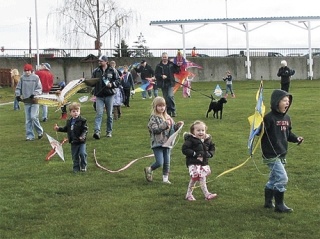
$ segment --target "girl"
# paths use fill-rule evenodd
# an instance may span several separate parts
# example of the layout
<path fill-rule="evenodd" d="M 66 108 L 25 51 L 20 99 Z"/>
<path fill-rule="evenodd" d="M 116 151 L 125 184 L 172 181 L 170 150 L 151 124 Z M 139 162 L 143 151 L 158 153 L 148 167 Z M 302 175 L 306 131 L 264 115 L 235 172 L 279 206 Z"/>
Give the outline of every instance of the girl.
<path fill-rule="evenodd" d="M 184 134 L 184 139 L 185 141 L 182 147 L 182 152 L 186 157 L 186 164 L 189 170 L 189 173 L 191 177 L 187 191 L 186 200 L 192 201 L 196 200 L 193 195 L 193 190 L 195 185 L 197 181 L 200 181 L 200 186 L 206 200 L 210 200 L 216 198 L 218 194 L 213 194 L 208 191 L 206 183 L 206 177 L 211 174 L 211 170 L 208 164 L 208 159 L 212 157 L 215 151 L 215 145 L 212 141 L 212 136 L 206 133 L 207 127 L 204 122 L 200 121 L 195 121 L 190 128 L 190 133 L 186 132 Z"/>
<path fill-rule="evenodd" d="M 153 179 L 152 175 L 153 171 L 162 166 L 163 166 L 162 175 L 163 173 L 163 182 L 166 183 L 171 184 L 168 178 L 169 174 L 170 166 L 170 148 L 162 146 L 167 141 L 171 134 L 178 129 L 184 123 L 180 120 L 176 125 L 171 117 L 167 114 L 166 109 L 166 103 L 164 97 L 156 97 L 152 103 L 152 110 L 150 118 L 149 117 L 148 128 L 150 133 L 151 141 L 151 147 L 154 153 L 155 159 L 156 160 L 151 166 L 144 169 L 145 175 L 147 181 L 151 182 Z"/>

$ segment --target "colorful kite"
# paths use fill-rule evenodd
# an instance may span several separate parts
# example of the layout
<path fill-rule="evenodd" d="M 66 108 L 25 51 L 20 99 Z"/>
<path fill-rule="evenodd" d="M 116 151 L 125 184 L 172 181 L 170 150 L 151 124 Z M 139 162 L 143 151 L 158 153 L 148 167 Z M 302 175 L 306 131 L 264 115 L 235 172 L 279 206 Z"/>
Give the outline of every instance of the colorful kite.
<path fill-rule="evenodd" d="M 154 78 L 147 78 L 145 79 L 149 81 L 148 82 L 135 89 L 134 92 L 136 93 L 145 91 L 152 90 L 155 83 L 153 79 Z"/>
<path fill-rule="evenodd" d="M 48 153 L 46 157 L 46 161 L 49 161 L 56 153 L 64 162 L 64 155 L 62 146 L 68 139 L 66 138 L 65 137 L 61 143 L 56 140 L 52 137 L 47 134 L 46 134 L 52 148 L 49 153 Z"/>
<path fill-rule="evenodd" d="M 220 86 L 218 85 L 220 84 L 217 84 L 213 92 L 214 95 L 218 97 L 221 97 L 222 95 L 222 90 Z"/>

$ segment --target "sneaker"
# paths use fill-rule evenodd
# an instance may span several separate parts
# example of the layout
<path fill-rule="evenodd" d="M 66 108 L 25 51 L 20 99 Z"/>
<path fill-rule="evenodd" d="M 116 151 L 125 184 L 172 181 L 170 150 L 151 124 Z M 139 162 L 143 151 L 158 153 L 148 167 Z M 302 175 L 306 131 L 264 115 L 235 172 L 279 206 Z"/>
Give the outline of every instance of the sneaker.
<path fill-rule="evenodd" d="M 112 133 L 110 132 L 106 134 L 106 137 L 112 137 Z"/>
<path fill-rule="evenodd" d="M 149 96 L 149 99 L 152 99 L 152 96 Z"/>
<path fill-rule="evenodd" d="M 172 183 L 168 180 L 162 182 L 166 184 L 170 184 Z"/>
<path fill-rule="evenodd" d="M 152 182 L 152 180 L 153 180 L 151 167 L 148 167 L 144 168 L 144 170 L 146 179 L 148 182 Z"/>
<path fill-rule="evenodd" d="M 38 137 L 38 139 L 41 139 L 43 136 L 43 134 L 39 134 Z"/>
<path fill-rule="evenodd" d="M 171 117 L 176 117 L 177 116 L 176 112 L 172 112 L 171 115 Z"/>
<path fill-rule="evenodd" d="M 85 167 L 83 168 L 81 168 L 81 172 L 86 172 L 87 170 L 87 168 Z"/>
<path fill-rule="evenodd" d="M 35 139 L 31 138 L 26 138 L 26 141 L 33 141 Z"/>
<path fill-rule="evenodd" d="M 185 199 L 189 201 L 195 201 L 196 200 L 193 195 L 190 195 L 185 198 Z"/>
<path fill-rule="evenodd" d="M 42 122 L 46 122 L 47 120 L 47 118 L 43 118 L 42 121 Z"/>
<path fill-rule="evenodd" d="M 96 139 L 100 139 L 100 134 L 97 130 L 93 135 L 93 138 Z"/>
<path fill-rule="evenodd" d="M 217 197 L 217 194 L 213 194 L 211 193 L 207 195 L 205 199 L 206 200 L 211 200 Z"/>
<path fill-rule="evenodd" d="M 142 99 L 146 99 L 144 96 Z"/>

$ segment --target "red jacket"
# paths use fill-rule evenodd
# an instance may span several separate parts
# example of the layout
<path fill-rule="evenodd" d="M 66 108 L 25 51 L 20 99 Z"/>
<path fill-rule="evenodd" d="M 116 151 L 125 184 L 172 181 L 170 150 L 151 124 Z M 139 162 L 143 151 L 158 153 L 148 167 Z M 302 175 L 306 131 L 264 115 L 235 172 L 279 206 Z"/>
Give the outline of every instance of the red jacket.
<path fill-rule="evenodd" d="M 42 69 L 35 72 L 35 74 L 39 76 L 42 86 L 42 91 L 45 93 L 49 93 L 51 89 L 53 86 L 54 77 L 52 73 L 48 70 L 44 69 Z"/>

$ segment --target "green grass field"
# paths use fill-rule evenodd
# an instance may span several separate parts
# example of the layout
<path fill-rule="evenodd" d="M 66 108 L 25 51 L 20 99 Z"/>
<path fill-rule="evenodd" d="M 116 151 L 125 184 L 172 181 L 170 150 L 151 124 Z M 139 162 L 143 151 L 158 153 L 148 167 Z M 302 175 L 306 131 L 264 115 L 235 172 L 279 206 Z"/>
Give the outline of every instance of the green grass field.
<path fill-rule="evenodd" d="M 264 186 L 268 177 L 268 169 L 261 161 L 260 148 L 256 152 L 251 160 L 240 168 L 216 179 L 217 175 L 244 162 L 248 157 L 247 143 L 249 128 L 247 117 L 254 113 L 255 95 L 259 86 L 260 81 L 234 81 L 235 99 L 228 98 L 228 102 L 225 106 L 222 120 L 204 117 L 211 100 L 201 94 L 211 94 L 217 82 L 192 83 L 192 98 L 183 99 L 181 89 L 176 93 L 177 115 L 175 121 L 183 120 L 185 125 L 172 153 L 170 185 L 163 184 L 160 168 L 154 172 L 154 180 L 151 184 L 145 180 L 143 168 L 150 165 L 155 159 L 151 158 L 141 159 L 126 170 L 119 173 L 109 173 L 96 167 L 93 158 L 93 152 L 95 148 L 99 163 L 110 170 L 116 170 L 124 166 L 134 159 L 151 154 L 147 124 L 150 113 L 151 99 L 142 100 L 140 94 L 136 94 L 131 101 L 131 108 L 122 108 L 122 118 L 114 122 L 113 138 L 92 139 L 94 117 L 95 113 L 91 102 L 82 103 L 81 113 L 88 121 L 90 131 L 87 142 L 88 162 L 88 173 L 72 174 L 72 163 L 69 144 L 64 144 L 65 163 L 56 155 L 49 161 L 45 161 L 45 157 L 51 148 L 46 138 L 29 142 L 25 141 L 24 114 L 23 103 L 20 111 L 13 111 L 13 104 L 0 105 L 0 148 L 0 238 L 19 238 L 42 239 L 47 238 L 138 239 L 209 239 L 213 238 L 248 239 L 280 239 L 291 238 L 315 239 L 320 238 L 320 192 L 319 188 L 320 168 L 319 164 L 320 154 L 320 120 L 319 105 L 320 81 L 301 81 L 297 80 L 292 82 L 293 104 L 289 111 L 293 124 L 293 132 L 304 137 L 305 141 L 299 146 L 290 143 L 287 159 L 287 167 L 289 182 L 285 196 L 285 203 L 295 210 L 290 214 L 280 214 L 268 209 L 263 208 L 264 198 Z M 199 187 L 194 194 L 198 201 L 191 202 L 184 200 L 189 178 L 181 148 L 183 142 L 182 133 L 189 130 L 189 125 L 196 120 L 203 120 L 208 126 L 208 130 L 216 144 L 216 155 L 210 162 L 212 173 L 208 187 L 210 191 L 218 194 L 218 198 L 212 201 L 205 201 Z M 50 108 L 48 122 L 41 123 L 47 133 L 60 141 L 67 135 L 53 131 L 53 124 L 65 125 L 65 121 L 60 120 L 60 113 Z M 272 90 L 279 87 L 279 81 L 264 81 L 264 94 L 266 111 L 269 112 L 269 103 Z M 13 101 L 12 89 L 2 87 L 0 103 Z M 78 94 L 72 97 L 74 101 L 84 94 Z M 104 133 L 106 116 L 102 128 Z M 225 83 L 219 82 L 223 88 Z"/>

